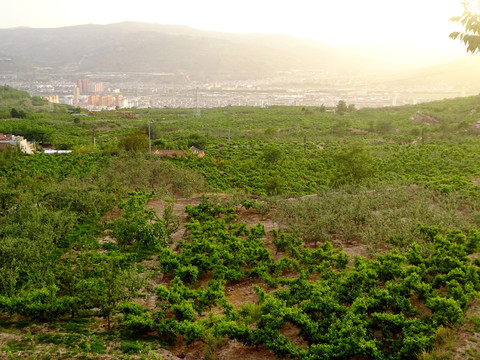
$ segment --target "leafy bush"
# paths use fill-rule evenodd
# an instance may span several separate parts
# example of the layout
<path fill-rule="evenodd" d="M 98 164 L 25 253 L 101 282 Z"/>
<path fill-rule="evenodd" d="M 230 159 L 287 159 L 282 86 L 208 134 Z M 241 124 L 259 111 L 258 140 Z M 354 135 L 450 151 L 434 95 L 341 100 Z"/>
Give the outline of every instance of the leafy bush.
<path fill-rule="evenodd" d="M 142 344 L 137 340 L 138 341 L 132 342 L 126 342 L 121 344 L 121 351 L 125 354 L 137 354 L 141 352 L 143 348 Z"/>
<path fill-rule="evenodd" d="M 143 191 L 138 193 L 130 193 L 130 199 L 122 203 L 120 207 L 123 211 L 122 218 L 116 220 L 111 224 L 112 234 L 117 240 L 120 246 L 125 246 L 134 244 L 142 248 L 148 249 L 152 249 L 158 246 L 165 246 L 167 243 L 167 235 L 163 221 L 159 219 L 154 209 L 145 210 L 145 207 L 149 198 L 153 197 L 153 193 L 148 194 Z"/>
<path fill-rule="evenodd" d="M 147 332 L 151 330 L 155 327 L 154 322 L 151 318 L 148 309 L 136 303 L 128 302 L 120 305 L 118 309 L 124 316 L 122 323 L 125 329 L 135 333 L 142 333 Z"/>

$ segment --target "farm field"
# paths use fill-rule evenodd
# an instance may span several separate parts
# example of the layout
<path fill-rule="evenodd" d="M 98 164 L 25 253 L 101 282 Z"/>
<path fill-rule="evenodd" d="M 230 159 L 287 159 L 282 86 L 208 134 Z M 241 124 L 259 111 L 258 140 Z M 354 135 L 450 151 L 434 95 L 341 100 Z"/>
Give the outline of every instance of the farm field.
<path fill-rule="evenodd" d="M 40 153 L 28 156 L 13 150 L 0 152 L 0 357 L 15 359 L 388 359 L 480 359 L 480 187 L 480 131 L 475 125 L 480 117 L 480 97 L 461 98 L 411 106 L 339 111 L 322 107 L 230 107 L 214 109 L 132 109 L 76 115 L 59 106 L 49 113 L 44 103 L 5 86 L 0 98 L 9 98 L 0 114 L 0 132 L 24 136 L 36 142 Z M 183 156 L 159 156 L 153 150 L 182 150 Z M 42 154 L 48 148 L 74 150 L 67 154 Z"/>

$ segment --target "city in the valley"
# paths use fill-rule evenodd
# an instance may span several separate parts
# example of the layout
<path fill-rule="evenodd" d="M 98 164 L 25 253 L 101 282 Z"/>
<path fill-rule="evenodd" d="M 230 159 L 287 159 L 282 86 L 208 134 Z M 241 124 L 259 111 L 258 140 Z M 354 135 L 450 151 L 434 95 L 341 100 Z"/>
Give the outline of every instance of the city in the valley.
<path fill-rule="evenodd" d="M 350 76 L 325 72 L 315 73 L 287 72 L 279 73 L 275 76 L 255 79 L 206 81 L 190 80 L 188 75 L 177 73 L 111 73 L 61 74 L 24 74 L 0 73 L 0 82 L 6 83 L 14 87 L 47 99 L 51 102 L 76 106 L 93 111 L 127 108 L 208 108 L 230 106 L 269 106 L 280 105 L 303 106 L 335 106 L 341 99 L 357 108 L 395 106 L 418 103 L 447 98 L 477 94 L 476 89 L 466 87 L 460 88 L 440 83 L 433 85 L 394 85 L 390 82 L 384 82 L 364 77 L 360 75 Z"/>

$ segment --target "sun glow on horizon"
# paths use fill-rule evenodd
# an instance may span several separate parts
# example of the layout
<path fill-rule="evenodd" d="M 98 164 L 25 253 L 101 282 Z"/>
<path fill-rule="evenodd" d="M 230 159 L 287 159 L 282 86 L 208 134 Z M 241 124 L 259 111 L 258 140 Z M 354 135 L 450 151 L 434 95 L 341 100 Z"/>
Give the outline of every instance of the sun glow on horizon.
<path fill-rule="evenodd" d="M 138 0 L 132 5 L 125 6 L 116 1 L 85 0 L 81 2 L 69 0 L 19 0 L 2 5 L 4 8 L 0 14 L 1 26 L 5 28 L 22 26 L 37 27 L 57 27 L 81 24 L 103 24 L 133 21 L 166 24 L 184 25 L 203 30 L 249 33 L 268 33 L 285 34 L 320 41 L 334 46 L 372 44 L 390 46 L 433 47 L 447 51 L 454 51 L 454 42 L 447 37 L 455 28 L 448 18 L 460 15 L 463 10 L 460 0 L 405 0 L 401 2 L 394 2 L 382 0 L 338 0 L 334 2 L 299 0 L 294 2 L 282 0 L 249 0 L 228 2 L 217 0 L 194 1 L 190 0 L 164 1 Z"/>

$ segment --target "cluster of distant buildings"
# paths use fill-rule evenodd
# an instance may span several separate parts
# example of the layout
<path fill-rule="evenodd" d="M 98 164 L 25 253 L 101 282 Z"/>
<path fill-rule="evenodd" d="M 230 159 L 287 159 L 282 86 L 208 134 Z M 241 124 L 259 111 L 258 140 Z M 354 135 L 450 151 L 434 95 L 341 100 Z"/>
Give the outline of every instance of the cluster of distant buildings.
<path fill-rule="evenodd" d="M 5 151 L 10 149 L 15 150 L 13 149 L 18 149 L 24 153 L 28 154 L 32 154 L 36 152 L 36 145 L 34 141 L 29 141 L 22 136 L 10 134 L 6 134 L 0 133 L 0 152 Z M 46 149 L 43 151 L 45 154 L 64 153 L 69 153 L 73 150 L 62 150 L 50 149 Z"/>
<path fill-rule="evenodd" d="M 72 95 L 63 97 L 61 100 L 57 94 L 45 96 L 43 97 L 52 103 L 59 103 L 61 102 L 68 105 L 79 106 L 91 110 L 101 110 L 105 109 L 109 110 L 119 108 L 125 108 L 130 106 L 127 99 L 123 97 L 119 90 L 116 91 L 112 94 L 106 94 L 103 82 L 91 82 L 90 79 L 78 79 Z"/>
<path fill-rule="evenodd" d="M 72 101 L 72 105 L 78 105 L 90 110 L 101 109 L 110 109 L 127 107 L 128 103 L 119 92 L 112 94 L 105 94 L 104 88 L 104 84 L 101 82 L 94 83 L 89 81 L 91 79 L 77 79 L 77 86 L 74 91 L 74 96 Z"/>
<path fill-rule="evenodd" d="M 324 72 L 318 73 L 282 73 L 272 77 L 245 80 L 203 81 L 192 81 L 184 76 L 177 74 L 137 73 L 92 73 L 71 78 L 70 75 L 57 74 L 53 77 L 23 77 L 13 74 L 4 74 L 0 72 L 0 80 L 33 95 L 41 96 L 53 103 L 58 103 L 81 107 L 91 111 L 102 110 L 114 110 L 118 108 L 193 108 L 197 109 L 230 106 L 320 106 L 333 107 L 342 99 L 358 108 L 371 107 L 398 106 L 459 96 L 474 95 L 473 91 L 461 92 L 455 88 L 440 84 L 434 87 L 425 85 L 412 86 L 386 87 L 382 84 L 371 84 L 362 77 L 340 76 Z"/>
<path fill-rule="evenodd" d="M 23 152 L 29 154 L 33 154 L 36 150 L 35 142 L 29 141 L 22 136 L 19 136 L 10 134 L 6 134 L 0 133 L 0 151 L 4 151 L 10 148 L 15 149 L 13 148 L 18 148 Z"/>

